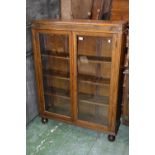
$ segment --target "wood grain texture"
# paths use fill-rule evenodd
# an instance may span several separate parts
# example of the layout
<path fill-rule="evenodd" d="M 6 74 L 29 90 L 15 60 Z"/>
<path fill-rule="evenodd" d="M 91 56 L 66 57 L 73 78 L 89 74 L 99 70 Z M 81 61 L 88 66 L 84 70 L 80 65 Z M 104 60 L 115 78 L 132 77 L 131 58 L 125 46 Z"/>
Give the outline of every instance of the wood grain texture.
<path fill-rule="evenodd" d="M 76 19 L 72 20 L 39 20 L 35 21 L 35 19 L 32 23 L 32 28 L 34 28 L 40 30 L 50 30 L 73 31 L 81 31 L 86 33 L 89 32 L 94 32 L 117 33 L 119 32 L 122 33 L 126 30 L 125 28 L 127 23 L 124 21 L 108 21 L 90 20 L 79 20 Z"/>
<path fill-rule="evenodd" d="M 43 92 L 42 81 L 40 69 L 41 69 L 40 53 L 39 47 L 37 46 L 39 46 L 38 43 L 39 45 L 38 38 L 39 40 L 38 36 L 38 32 L 37 34 L 35 30 L 32 30 L 32 38 L 33 46 L 34 60 L 35 72 L 36 76 L 37 88 L 39 89 L 37 89 L 39 104 L 39 113 L 42 115 L 45 110 L 44 105 L 45 105 L 44 102 Z"/>
<path fill-rule="evenodd" d="M 75 65 L 76 61 L 76 57 L 75 52 L 74 52 L 76 47 L 75 46 L 75 41 L 74 37 L 75 37 L 72 31 L 71 34 L 71 38 L 70 42 L 71 50 L 70 52 L 71 56 L 71 61 L 70 59 L 71 63 L 71 77 L 72 85 L 71 83 L 72 87 L 72 90 L 71 88 L 72 92 L 72 120 L 74 123 L 77 119 L 77 107 L 75 103 L 77 102 L 77 86 L 76 79 L 77 81 L 76 77 L 77 79 L 76 74 L 76 67 Z"/>
<path fill-rule="evenodd" d="M 76 37 L 75 33 L 72 32 L 72 45 L 73 49 L 72 47 L 73 56 L 72 54 L 73 58 L 72 56 L 73 64 L 73 78 L 74 76 L 73 82 L 73 86 L 74 100 L 74 104 L 73 102 L 74 106 L 74 122 L 78 121 L 77 120 L 78 110 L 77 104 L 76 104 L 78 99 L 77 98 L 77 66 L 76 68 L 77 62 L 77 53 L 76 52 L 77 48 L 76 41 Z"/>
<path fill-rule="evenodd" d="M 109 19 L 114 20 L 124 20 L 128 21 L 129 19 L 129 0 L 112 0 L 112 5 L 111 14 L 111 18 Z"/>

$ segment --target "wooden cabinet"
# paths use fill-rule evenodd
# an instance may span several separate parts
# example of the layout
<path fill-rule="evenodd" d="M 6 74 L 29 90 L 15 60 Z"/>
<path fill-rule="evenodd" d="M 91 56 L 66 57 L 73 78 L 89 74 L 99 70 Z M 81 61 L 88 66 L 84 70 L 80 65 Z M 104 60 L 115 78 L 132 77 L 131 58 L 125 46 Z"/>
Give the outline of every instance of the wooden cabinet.
<path fill-rule="evenodd" d="M 102 19 L 109 19 L 109 14 L 111 6 L 111 0 L 61 0 L 60 11 L 61 9 L 61 18 L 64 19 L 95 19 L 93 20 Z"/>
<path fill-rule="evenodd" d="M 61 18 L 64 19 L 90 19 L 91 17 L 91 12 L 93 4 L 93 0 L 61 0 Z"/>
<path fill-rule="evenodd" d="M 106 20 L 110 18 L 110 14 L 111 4 L 111 0 L 93 0 L 92 14 L 91 19 L 97 19 L 95 20 L 100 19 Z"/>
<path fill-rule="evenodd" d="M 129 0 L 112 0 L 112 4 L 111 15 L 111 20 L 129 20 Z"/>
<path fill-rule="evenodd" d="M 41 20 L 37 20 L 32 22 L 33 47 L 36 76 L 38 91 L 40 116 L 42 117 L 42 121 L 46 122 L 48 118 L 60 120 L 77 125 L 93 129 L 99 131 L 107 132 L 109 140 L 114 140 L 120 123 L 121 103 L 119 103 L 119 80 L 121 77 L 121 67 L 123 64 L 123 52 L 125 45 L 125 38 L 126 22 L 118 22 L 86 20 Z"/>

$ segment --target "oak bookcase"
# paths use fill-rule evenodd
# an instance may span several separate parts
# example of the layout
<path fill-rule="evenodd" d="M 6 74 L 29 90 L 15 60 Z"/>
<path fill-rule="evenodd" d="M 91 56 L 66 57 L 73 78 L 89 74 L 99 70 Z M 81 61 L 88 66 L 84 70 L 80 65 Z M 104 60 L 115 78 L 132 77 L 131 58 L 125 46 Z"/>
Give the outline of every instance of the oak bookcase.
<path fill-rule="evenodd" d="M 32 24 L 32 31 L 33 45 L 35 69 L 38 92 L 40 117 L 42 117 L 42 122 L 46 123 L 48 119 L 54 119 L 74 124 L 80 126 L 108 133 L 108 139 L 111 141 L 115 140 L 115 136 L 117 133 L 120 122 L 121 109 L 120 94 L 120 79 L 122 74 L 121 69 L 123 65 L 123 61 L 125 41 L 126 22 L 120 21 L 108 21 L 86 20 L 35 20 Z"/>

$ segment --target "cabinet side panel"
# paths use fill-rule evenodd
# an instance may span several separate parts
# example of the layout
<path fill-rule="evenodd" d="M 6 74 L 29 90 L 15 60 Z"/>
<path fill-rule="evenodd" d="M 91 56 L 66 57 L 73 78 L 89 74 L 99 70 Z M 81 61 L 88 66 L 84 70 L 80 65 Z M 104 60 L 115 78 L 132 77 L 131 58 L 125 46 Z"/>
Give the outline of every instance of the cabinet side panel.
<path fill-rule="evenodd" d="M 120 115 L 117 115 L 121 112 L 118 113 L 120 106 L 118 102 L 119 85 L 120 75 L 121 56 L 122 39 L 122 35 L 121 34 L 118 34 L 114 35 L 116 42 L 115 40 L 115 45 L 112 55 L 112 66 L 111 77 L 110 94 L 110 101 L 109 116 L 109 120 L 110 124 L 109 129 L 113 134 L 116 134 L 116 127 L 118 123 L 117 119 L 118 120 L 120 119 Z"/>
<path fill-rule="evenodd" d="M 123 93 L 123 81 L 124 77 L 123 73 L 124 69 L 124 65 L 125 55 L 127 51 L 126 44 L 126 40 L 127 34 L 125 33 L 123 33 L 122 36 L 121 52 L 120 64 L 120 66 L 119 75 L 120 73 L 119 78 L 119 85 L 118 100 L 117 115 L 116 120 L 118 121 L 116 122 L 119 122 L 121 115 L 122 111 L 122 107 Z M 116 127 L 116 132 L 118 129 L 118 127 Z M 118 124 L 120 123 L 118 123 L 116 123 Z"/>
<path fill-rule="evenodd" d="M 39 49 L 39 36 L 37 32 L 33 29 L 32 30 L 32 39 L 33 45 L 34 61 L 35 71 L 36 77 L 37 89 L 39 104 L 39 113 L 42 114 L 43 114 L 44 110 L 45 110 L 44 107 L 44 102 L 43 87 L 42 81 L 41 68 L 41 63 Z"/>

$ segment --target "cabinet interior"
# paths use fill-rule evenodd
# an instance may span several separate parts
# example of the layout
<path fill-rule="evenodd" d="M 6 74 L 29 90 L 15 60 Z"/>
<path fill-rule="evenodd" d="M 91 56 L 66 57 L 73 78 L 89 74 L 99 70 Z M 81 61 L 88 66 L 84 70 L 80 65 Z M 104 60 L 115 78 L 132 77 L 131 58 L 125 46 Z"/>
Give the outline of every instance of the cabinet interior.
<path fill-rule="evenodd" d="M 111 70 L 112 40 L 112 36 L 94 36 L 78 35 L 76 41 L 77 39 L 77 82 L 78 92 L 77 90 L 78 98 L 78 119 L 86 121 L 104 125 L 108 125 L 108 118 L 109 98 L 110 82 Z"/>
<path fill-rule="evenodd" d="M 77 58 L 77 93 L 78 99 L 77 103 L 78 119 L 86 121 L 104 125 L 108 125 L 108 115 L 109 101 L 110 81 L 111 73 L 112 51 L 112 36 L 93 36 L 77 35 L 76 38 L 77 50 L 76 48 Z M 40 33 L 39 36 L 41 55 L 42 66 L 45 106 L 46 111 L 47 111 L 67 116 L 71 116 L 71 106 L 70 69 L 70 62 L 69 39 L 69 35 L 63 34 L 51 34 Z"/>

